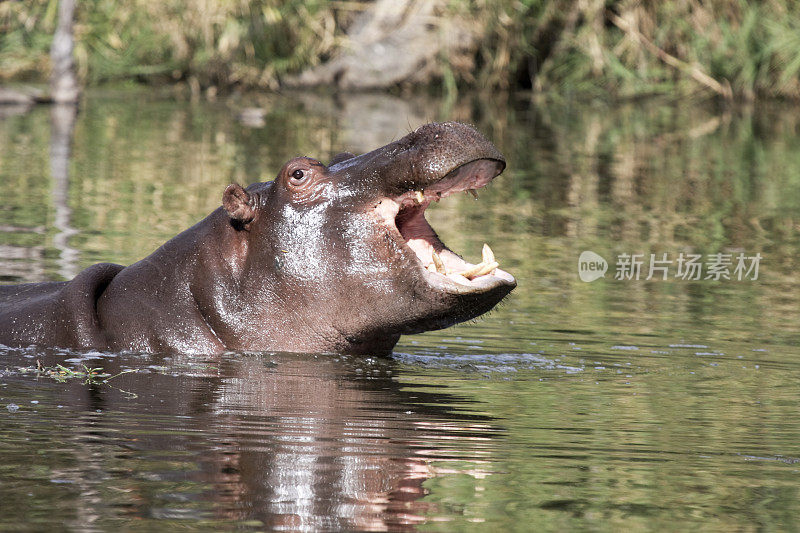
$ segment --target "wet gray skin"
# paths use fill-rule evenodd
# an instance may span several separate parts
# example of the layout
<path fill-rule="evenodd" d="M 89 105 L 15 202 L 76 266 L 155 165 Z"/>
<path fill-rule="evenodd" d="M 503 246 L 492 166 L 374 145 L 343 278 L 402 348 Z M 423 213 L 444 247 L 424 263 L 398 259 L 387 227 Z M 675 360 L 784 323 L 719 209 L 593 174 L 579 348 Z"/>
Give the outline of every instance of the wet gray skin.
<path fill-rule="evenodd" d="M 296 158 L 285 164 L 274 181 L 247 186 L 229 185 L 223 195 L 223 205 L 193 227 L 176 236 L 146 258 L 130 266 L 100 264 L 86 269 L 72 281 L 0 287 L 0 342 L 10 346 L 35 344 L 62 347 L 195 353 L 216 353 L 228 350 L 367 353 L 388 354 L 401 335 L 443 328 L 478 316 L 490 310 L 516 286 L 514 277 L 497 267 L 491 251 L 484 250 L 484 261 L 477 266 L 466 262 L 444 245 L 424 217 L 428 205 L 456 192 L 484 187 L 505 168 L 505 159 L 491 143 L 470 126 L 455 123 L 427 124 L 397 141 L 364 155 L 338 154 L 328 167 L 312 158 Z"/>

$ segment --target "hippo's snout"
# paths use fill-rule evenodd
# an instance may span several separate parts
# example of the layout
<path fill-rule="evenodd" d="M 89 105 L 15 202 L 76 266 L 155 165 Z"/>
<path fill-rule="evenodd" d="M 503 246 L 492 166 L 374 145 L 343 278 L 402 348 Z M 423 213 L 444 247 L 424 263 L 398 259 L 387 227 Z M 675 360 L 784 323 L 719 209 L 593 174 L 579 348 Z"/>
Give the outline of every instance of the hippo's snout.
<path fill-rule="evenodd" d="M 425 125 L 401 139 L 364 157 L 372 163 L 382 163 L 379 173 L 386 179 L 383 184 L 384 196 L 377 204 L 375 211 L 389 234 L 395 241 L 407 260 L 406 268 L 412 270 L 425 290 L 424 299 L 447 308 L 440 313 L 421 321 L 409 330 L 416 331 L 434 329 L 472 318 L 490 309 L 516 286 L 515 277 L 500 268 L 499 260 L 486 243 L 479 261 L 469 262 L 446 246 L 425 218 L 425 211 L 430 205 L 458 192 L 468 192 L 477 198 L 477 191 L 487 185 L 505 169 L 505 159 L 495 146 L 472 127 L 456 123 Z"/>
<path fill-rule="evenodd" d="M 472 161 L 484 160 L 485 164 L 480 169 L 491 168 L 492 174 L 484 183 L 474 183 L 478 189 L 504 170 L 506 163 L 505 158 L 493 144 L 474 128 L 462 123 L 427 123 L 410 134 L 408 141 L 412 147 L 410 157 L 424 162 L 417 171 L 417 175 L 413 177 L 415 188 L 429 188 L 432 184 L 440 183 L 443 178 L 453 173 Z"/>

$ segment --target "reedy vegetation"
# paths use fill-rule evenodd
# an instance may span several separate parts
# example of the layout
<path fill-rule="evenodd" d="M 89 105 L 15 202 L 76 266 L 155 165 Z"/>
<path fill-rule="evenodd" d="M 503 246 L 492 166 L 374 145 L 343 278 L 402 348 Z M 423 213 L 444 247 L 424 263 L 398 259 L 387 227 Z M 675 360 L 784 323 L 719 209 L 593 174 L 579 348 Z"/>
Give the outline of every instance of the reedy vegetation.
<path fill-rule="evenodd" d="M 475 62 L 452 61 L 442 54 L 442 79 L 432 81 L 435 86 L 487 89 L 529 89 L 550 95 L 577 95 L 624 98 L 655 94 L 714 94 L 743 99 L 762 97 L 800 98 L 800 4 L 791 0 L 748 1 L 744 0 L 673 0 L 664 2 L 640 0 L 449 0 L 438 16 L 465 15 L 482 37 L 475 52 Z M 346 28 L 356 14 L 372 7 L 371 1 L 229 0 L 165 1 L 133 0 L 79 1 L 76 29 L 76 55 L 82 79 L 89 85 L 115 80 L 134 80 L 152 83 L 187 82 L 195 91 L 208 87 L 276 88 L 283 77 L 323 61 L 346 45 Z M 57 0 L 28 0 L 24 2 L 0 2 L 0 80 L 43 80 L 49 69 L 48 51 L 54 26 Z"/>

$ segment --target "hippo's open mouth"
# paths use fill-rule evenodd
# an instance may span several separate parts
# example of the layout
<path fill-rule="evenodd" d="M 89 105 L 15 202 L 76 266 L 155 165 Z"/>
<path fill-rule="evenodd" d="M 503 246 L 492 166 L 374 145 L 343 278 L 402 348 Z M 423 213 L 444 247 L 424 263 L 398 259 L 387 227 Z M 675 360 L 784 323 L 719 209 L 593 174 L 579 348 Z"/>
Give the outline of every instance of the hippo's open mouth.
<path fill-rule="evenodd" d="M 485 186 L 504 169 L 504 163 L 491 159 L 478 159 L 455 168 L 440 179 L 430 182 L 425 186 L 410 190 L 392 199 L 385 199 L 377 207 L 377 211 L 397 240 L 417 258 L 426 280 L 434 289 L 459 294 L 488 292 L 501 287 L 512 288 L 516 285 L 516 280 L 511 274 L 499 268 L 499 264 L 488 244 L 483 246 L 482 261 L 476 264 L 468 262 L 445 246 L 424 216 L 425 211 L 432 201 L 436 201 L 458 192 L 469 192 L 477 196 L 476 190 Z"/>

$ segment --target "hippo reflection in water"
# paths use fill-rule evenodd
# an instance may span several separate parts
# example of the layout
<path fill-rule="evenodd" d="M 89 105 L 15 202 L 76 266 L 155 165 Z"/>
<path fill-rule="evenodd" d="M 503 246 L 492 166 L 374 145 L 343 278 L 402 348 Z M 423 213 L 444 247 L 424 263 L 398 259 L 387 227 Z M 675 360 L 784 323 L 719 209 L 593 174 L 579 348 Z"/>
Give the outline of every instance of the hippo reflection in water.
<path fill-rule="evenodd" d="M 516 286 L 514 277 L 499 268 L 490 249 L 485 247 L 481 264 L 468 263 L 445 246 L 423 215 L 429 204 L 456 192 L 480 189 L 503 171 L 506 162 L 495 146 L 470 126 L 456 123 L 426 124 L 396 142 L 357 157 L 347 152 L 335 156 L 328 167 L 312 158 L 295 158 L 285 164 L 274 181 L 243 187 L 231 184 L 224 190 L 222 206 L 191 228 L 171 239 L 148 257 L 128 267 L 103 263 L 87 268 L 72 280 L 0 287 L 0 343 L 12 346 L 34 345 L 156 352 L 217 353 L 228 350 L 369 353 L 389 353 L 401 335 L 443 328 L 478 316 L 490 310 Z"/>

